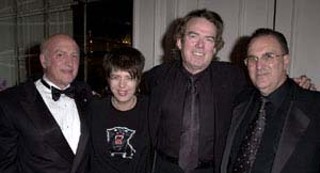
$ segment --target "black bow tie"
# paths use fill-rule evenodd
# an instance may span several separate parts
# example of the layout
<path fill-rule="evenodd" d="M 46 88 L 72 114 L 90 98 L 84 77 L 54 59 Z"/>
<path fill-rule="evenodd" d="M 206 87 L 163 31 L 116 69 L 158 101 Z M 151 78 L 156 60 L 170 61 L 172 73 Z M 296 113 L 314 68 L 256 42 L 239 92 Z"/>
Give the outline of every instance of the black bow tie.
<path fill-rule="evenodd" d="M 70 87 L 64 90 L 60 90 L 52 86 L 51 86 L 46 82 L 42 79 L 41 80 L 42 84 L 48 88 L 51 89 L 52 99 L 55 101 L 59 100 L 60 96 L 62 95 L 60 94 L 65 94 L 67 96 L 71 98 L 74 98 L 75 94 L 75 90 L 74 87 L 70 86 Z"/>

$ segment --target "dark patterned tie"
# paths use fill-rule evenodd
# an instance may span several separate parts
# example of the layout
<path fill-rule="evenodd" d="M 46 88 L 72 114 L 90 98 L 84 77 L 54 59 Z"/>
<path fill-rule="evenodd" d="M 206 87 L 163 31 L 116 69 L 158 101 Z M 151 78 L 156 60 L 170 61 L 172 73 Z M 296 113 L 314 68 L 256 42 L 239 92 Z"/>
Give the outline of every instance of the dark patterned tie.
<path fill-rule="evenodd" d="M 52 99 L 55 101 L 59 100 L 59 99 L 61 95 L 61 94 L 65 94 L 67 96 L 71 98 L 74 98 L 75 96 L 75 91 L 74 87 L 70 86 L 70 87 L 64 90 L 60 90 L 52 86 L 51 86 L 46 82 L 42 79 L 41 80 L 42 84 L 48 88 L 49 89 L 51 89 Z"/>
<path fill-rule="evenodd" d="M 258 114 L 258 116 L 255 122 L 251 123 L 246 133 L 246 135 L 241 144 L 240 149 L 236 158 L 235 163 L 233 169 L 233 173 L 243 173 L 250 172 L 251 169 L 256 158 L 256 156 L 262 137 L 265 128 L 266 122 L 266 112 L 265 107 L 267 100 L 266 98 L 262 97 L 261 98 L 261 105 Z"/>
<path fill-rule="evenodd" d="M 198 154 L 199 132 L 199 106 L 198 93 L 195 79 L 191 77 L 189 81 L 189 85 L 186 94 L 184 105 L 183 119 L 182 126 L 182 134 L 180 138 L 179 161 L 178 159 L 179 166 L 183 169 L 185 173 L 187 173 L 191 171 L 197 167 L 198 163 Z"/>

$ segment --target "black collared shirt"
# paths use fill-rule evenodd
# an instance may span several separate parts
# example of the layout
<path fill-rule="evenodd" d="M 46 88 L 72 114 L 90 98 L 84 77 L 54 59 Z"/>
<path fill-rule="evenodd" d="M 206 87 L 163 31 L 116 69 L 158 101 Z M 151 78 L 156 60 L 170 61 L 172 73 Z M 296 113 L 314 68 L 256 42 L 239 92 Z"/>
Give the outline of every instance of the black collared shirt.
<path fill-rule="evenodd" d="M 199 154 L 201 160 L 213 160 L 213 148 L 214 116 L 214 112 L 212 104 L 212 100 L 211 81 L 210 75 L 208 69 L 201 72 L 195 75 L 188 73 L 181 65 L 172 78 L 175 83 L 167 83 L 167 92 L 162 103 L 162 117 L 159 132 L 159 138 L 160 136 L 159 144 L 160 150 L 164 152 L 168 155 L 172 157 L 178 158 L 180 145 L 181 126 L 184 107 L 184 102 L 186 95 L 188 86 L 190 81 L 190 77 L 196 78 L 196 86 L 199 93 L 199 107 L 200 111 L 199 118 L 200 124 L 199 149 L 200 147 Z M 203 123 L 205 122 L 211 122 L 209 123 Z"/>

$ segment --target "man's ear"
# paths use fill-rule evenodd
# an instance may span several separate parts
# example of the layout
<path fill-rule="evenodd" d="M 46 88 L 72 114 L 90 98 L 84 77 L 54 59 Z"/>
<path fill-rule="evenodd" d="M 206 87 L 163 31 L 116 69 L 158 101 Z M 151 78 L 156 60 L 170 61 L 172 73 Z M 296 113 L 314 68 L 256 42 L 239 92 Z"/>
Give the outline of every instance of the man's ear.
<path fill-rule="evenodd" d="M 41 54 L 40 55 L 40 62 L 43 69 L 46 69 L 47 67 L 48 62 L 47 61 L 45 55 Z"/>
<path fill-rule="evenodd" d="M 217 51 L 217 48 L 215 46 L 213 50 L 213 55 L 215 55 Z"/>
<path fill-rule="evenodd" d="M 284 55 L 283 59 L 284 57 L 284 69 L 288 70 L 290 62 L 290 58 L 289 54 L 285 54 L 287 55 Z"/>
<path fill-rule="evenodd" d="M 181 38 L 177 38 L 176 45 L 179 49 L 180 51 L 182 46 L 182 42 Z"/>

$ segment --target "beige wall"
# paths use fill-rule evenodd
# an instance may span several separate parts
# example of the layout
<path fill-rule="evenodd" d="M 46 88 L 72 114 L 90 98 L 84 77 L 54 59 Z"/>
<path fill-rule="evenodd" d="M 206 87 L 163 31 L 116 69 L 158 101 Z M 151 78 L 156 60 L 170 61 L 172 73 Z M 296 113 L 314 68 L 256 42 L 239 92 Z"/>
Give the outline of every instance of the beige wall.
<path fill-rule="evenodd" d="M 218 12 L 222 17 L 225 23 L 225 29 L 224 38 L 226 43 L 224 48 L 219 52 L 218 57 L 223 61 L 230 61 L 230 55 L 237 41 L 240 37 L 250 35 L 256 28 L 263 27 L 274 28 L 284 33 L 288 40 L 291 51 L 292 61 L 290 69 L 290 76 L 297 76 L 303 74 L 308 75 L 319 88 L 320 84 L 320 57 L 320 45 L 317 40 L 320 40 L 320 22 L 318 14 L 320 10 L 320 0 L 314 0 L 303 1 L 299 0 L 281 0 L 277 1 L 271 0 L 181 0 L 134 0 L 134 46 L 140 49 L 147 57 L 146 66 L 147 70 L 160 63 L 163 52 L 161 45 L 161 41 L 165 33 L 173 19 L 184 15 L 192 9 L 203 8 L 207 8 Z"/>

